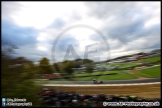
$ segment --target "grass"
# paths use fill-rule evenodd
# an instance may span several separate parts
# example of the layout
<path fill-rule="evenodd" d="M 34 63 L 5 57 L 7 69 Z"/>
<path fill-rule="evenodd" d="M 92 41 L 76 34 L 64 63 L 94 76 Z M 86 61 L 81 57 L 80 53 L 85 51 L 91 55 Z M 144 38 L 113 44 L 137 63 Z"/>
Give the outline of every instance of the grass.
<path fill-rule="evenodd" d="M 129 63 L 116 63 L 108 65 L 111 67 L 118 66 L 120 67 L 118 68 L 124 68 L 138 65 L 140 64 L 136 62 L 137 63 L 131 62 Z"/>
<path fill-rule="evenodd" d="M 109 64 L 108 66 L 113 67 L 121 64 L 115 63 L 111 63 L 113 64 Z"/>
<path fill-rule="evenodd" d="M 161 64 L 161 61 L 154 63 L 151 64 L 157 65 Z"/>
<path fill-rule="evenodd" d="M 137 73 L 139 75 L 143 77 L 152 78 L 162 77 L 161 76 L 161 66 L 157 66 L 157 67 L 150 68 L 142 70 L 138 70 Z"/>
<path fill-rule="evenodd" d="M 109 75 L 97 76 L 96 79 L 99 80 L 104 80 L 102 81 L 107 80 L 125 80 L 136 79 L 138 78 L 134 75 L 132 74 L 126 73 L 124 74 L 119 74 L 113 75 Z M 88 77 L 84 77 L 76 78 L 62 79 L 51 80 L 47 81 L 48 80 L 44 81 L 39 81 L 42 82 L 57 81 L 65 81 L 69 80 L 70 81 L 92 81 L 95 77 L 90 76 Z"/>
<path fill-rule="evenodd" d="M 109 75 L 102 76 L 97 79 L 99 80 L 124 80 L 137 79 L 137 77 L 136 76 L 132 74 L 127 73 L 125 74 L 120 74 L 108 76 Z"/>
<path fill-rule="evenodd" d="M 99 80 L 126 80 L 133 79 L 137 79 L 137 77 L 136 76 L 132 74 L 126 73 L 127 74 L 122 74 L 110 75 L 106 75 L 100 76 L 96 79 Z M 84 77 L 86 78 L 82 77 L 84 78 L 76 78 L 71 80 L 80 81 L 91 81 L 96 77 Z"/>
<path fill-rule="evenodd" d="M 159 56 L 156 56 L 152 57 L 139 60 L 138 62 L 155 62 L 161 59 L 161 56 L 157 55 Z"/>
<path fill-rule="evenodd" d="M 110 67 L 115 67 L 113 66 L 121 65 L 118 67 L 122 68 L 130 66 L 135 66 L 139 64 L 137 63 L 144 62 L 155 62 L 161 59 L 161 56 L 157 55 L 158 56 L 155 56 L 147 58 L 141 59 L 141 60 L 129 63 L 117 63 L 109 64 Z"/>
<path fill-rule="evenodd" d="M 156 56 L 148 58 L 142 59 L 138 61 L 126 63 L 117 63 L 109 64 L 110 67 L 113 67 L 119 65 L 119 68 L 124 68 L 134 66 L 139 65 L 139 63 L 144 62 L 154 62 L 159 61 L 161 57 L 159 56 L 160 55 Z M 120 72 L 120 70 L 118 71 L 105 71 L 104 73 L 100 72 L 87 73 L 75 74 L 75 76 L 82 76 L 97 75 L 104 74 L 115 73 Z M 160 64 L 160 62 L 156 63 L 153 64 Z"/>
<path fill-rule="evenodd" d="M 78 78 L 73 78 L 67 80 L 76 81 L 93 81 L 91 80 L 95 78 L 95 76 L 90 76 L 92 75 L 100 75 L 102 74 L 102 76 L 96 76 L 98 77 L 97 80 L 124 80 L 137 79 L 137 75 L 140 76 L 150 78 L 157 78 L 161 76 L 161 70 L 160 72 L 161 68 L 160 70 L 161 67 L 160 66 L 156 67 L 140 70 L 137 70 L 135 74 L 131 74 L 127 73 L 123 74 L 109 75 L 105 75 L 103 74 L 119 73 L 122 71 L 120 70 L 115 70 L 102 72 L 85 73 L 80 74 L 76 74 L 73 76 L 78 76 Z M 154 62 L 158 61 L 160 62 L 154 63 L 153 63 L 154 65 L 161 64 L 160 60 L 160 56 L 156 56 L 152 57 L 140 60 L 135 62 L 129 63 L 114 63 L 109 65 L 113 66 L 120 65 L 120 67 L 125 68 L 123 67 L 133 66 L 137 65 L 142 62 Z M 66 81 L 66 79 L 57 79 L 55 80 L 48 80 L 51 81 Z M 82 77 L 84 78 L 80 77 L 79 79 L 79 76 L 88 76 L 90 77 Z M 45 81 L 44 81 L 42 82 L 47 82 Z"/>
<path fill-rule="evenodd" d="M 139 65 L 138 63 L 137 63 L 123 63 L 118 67 L 123 68 L 134 66 Z"/>
<path fill-rule="evenodd" d="M 140 76 L 148 78 L 157 78 L 161 76 L 161 70 L 160 72 L 161 67 L 159 66 L 151 68 L 141 70 L 137 70 L 136 73 L 135 74 L 125 73 L 124 74 L 108 75 L 97 76 L 97 78 L 96 76 L 97 80 L 104 80 L 102 81 L 107 80 L 128 80 L 135 79 L 139 78 L 137 76 L 137 75 L 134 75 L 137 74 L 138 74 L 139 77 Z M 95 76 L 88 76 L 90 77 L 71 78 L 68 79 L 70 81 L 92 81 L 95 77 Z M 67 81 L 67 79 L 56 79 L 56 80 L 43 81 L 39 81 L 42 82 L 57 81 Z M 109 73 L 109 71 L 104 72 L 107 73 Z M 100 72 L 98 72 L 93 73 L 96 74 Z M 118 72 L 116 71 L 111 71 L 114 72 Z"/>
<path fill-rule="evenodd" d="M 104 72 L 99 72 L 87 73 L 76 74 L 73 76 L 84 76 L 97 75 L 102 75 L 106 74 L 117 73 L 121 71 L 106 71 Z"/>

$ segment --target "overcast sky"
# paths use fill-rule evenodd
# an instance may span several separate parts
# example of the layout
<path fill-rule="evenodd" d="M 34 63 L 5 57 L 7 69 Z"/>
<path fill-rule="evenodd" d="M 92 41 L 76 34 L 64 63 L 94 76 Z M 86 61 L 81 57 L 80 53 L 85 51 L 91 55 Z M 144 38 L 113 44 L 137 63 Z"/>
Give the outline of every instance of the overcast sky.
<path fill-rule="evenodd" d="M 43 57 L 46 57 L 52 61 L 52 53 L 55 54 L 55 58 L 58 62 L 64 60 L 67 50 L 69 47 L 71 51 L 73 48 L 79 57 L 83 58 L 85 54 L 85 49 L 88 48 L 88 51 L 96 51 L 88 54 L 88 59 L 101 60 L 105 60 L 124 55 L 142 51 L 147 51 L 154 48 L 160 48 L 160 26 L 161 28 L 160 19 L 160 2 L 2 2 L 2 41 L 7 41 L 8 43 L 16 45 L 19 48 L 16 51 L 16 56 L 23 56 L 35 62 L 39 60 Z M 55 47 L 55 51 L 52 50 L 53 44 L 56 38 L 59 34 L 65 32 L 59 39 Z M 83 27 L 73 28 L 68 30 L 66 29 L 70 27 L 78 24 L 87 25 L 93 28 Z M 105 38 L 103 39 L 97 30 L 101 32 Z M 73 54 L 70 51 L 69 55 Z M 88 45 L 90 47 L 84 47 Z"/>

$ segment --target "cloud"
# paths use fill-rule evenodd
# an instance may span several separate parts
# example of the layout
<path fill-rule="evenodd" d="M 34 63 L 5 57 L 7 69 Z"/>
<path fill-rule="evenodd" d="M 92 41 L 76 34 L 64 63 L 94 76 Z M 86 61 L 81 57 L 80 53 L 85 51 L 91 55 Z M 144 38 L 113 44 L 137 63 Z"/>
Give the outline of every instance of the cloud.
<path fill-rule="evenodd" d="M 19 10 L 21 10 L 23 7 L 24 9 L 23 5 L 17 2 L 13 2 L 3 1 L 1 6 L 2 6 L 1 10 L 2 8 L 2 20 L 13 21 L 14 20 L 14 16 L 12 15 L 17 15 Z"/>
<path fill-rule="evenodd" d="M 131 10 L 132 10 L 132 9 L 135 5 L 135 3 L 131 2 L 85 2 L 86 5 L 90 7 L 88 8 L 91 8 L 91 10 L 89 10 L 89 15 L 92 16 L 96 17 L 97 18 L 102 18 L 102 20 L 105 19 L 109 18 L 108 17 L 116 15 L 119 16 L 123 15 Z"/>
<path fill-rule="evenodd" d="M 69 48 L 71 44 L 72 46 L 77 54 L 78 54 L 78 50 L 79 46 L 77 38 L 76 40 L 74 36 L 69 34 L 64 34 L 66 35 L 61 36 L 59 40 L 58 39 L 55 47 L 53 43 L 53 48 L 55 48 L 55 50 L 53 49 L 51 53 L 54 53 L 58 61 L 59 60 L 64 60 L 65 55 L 67 52 L 68 46 Z M 72 55 L 72 49 L 70 49 L 70 55 Z"/>
<path fill-rule="evenodd" d="M 119 39 L 121 42 L 125 42 L 130 41 L 129 38 L 132 34 L 134 34 L 138 32 L 140 32 L 140 31 L 144 25 L 144 22 L 139 20 L 137 21 L 127 22 L 127 24 L 123 23 L 122 25 L 117 25 L 116 23 L 116 25 L 111 27 L 111 29 L 109 26 L 108 30 L 108 34 L 109 38 Z"/>
<path fill-rule="evenodd" d="M 47 51 L 43 51 L 38 49 L 38 44 L 27 44 L 25 45 L 17 47 L 19 48 L 15 50 L 16 54 L 15 57 L 23 56 L 32 61 L 38 61 L 44 57 L 46 57 L 51 60 L 51 49 L 48 45 L 47 49 L 48 47 Z"/>
<path fill-rule="evenodd" d="M 18 46 L 19 48 L 17 51 L 17 56 L 20 55 L 36 61 L 44 57 L 48 57 L 50 60 L 51 58 L 53 44 L 58 35 L 64 31 L 67 28 L 73 25 L 81 24 L 85 24 L 93 27 L 99 30 L 106 38 L 106 40 L 104 40 L 94 31 L 89 30 L 84 28 L 74 29 L 64 34 L 59 40 L 56 46 L 56 59 L 60 61 L 64 58 L 66 52 L 69 45 L 73 45 L 73 47 L 79 56 L 83 58 L 85 53 L 85 46 L 97 43 L 99 44 L 97 46 L 89 47 L 89 51 L 90 50 L 98 49 L 96 53 L 89 53 L 88 55 L 90 58 L 99 57 L 102 59 L 106 59 L 107 54 L 107 50 L 104 41 L 107 41 L 109 45 L 111 54 L 110 57 L 112 58 L 126 54 L 138 51 L 143 51 L 148 48 L 150 49 L 155 48 L 159 48 L 161 43 L 160 30 L 161 26 L 160 19 L 160 2 L 38 2 L 2 2 L 2 42 L 7 41 Z"/>
<path fill-rule="evenodd" d="M 98 19 L 102 20 L 105 24 L 100 31 L 106 36 L 110 46 L 111 50 L 111 52 L 113 52 L 118 49 L 124 48 L 123 51 L 126 51 L 140 49 L 156 46 L 160 43 L 160 15 L 160 3 L 158 2 L 96 2 L 86 2 L 85 4 L 90 7 L 89 8 L 89 15 Z M 91 37 L 90 39 L 96 41 L 100 39 L 96 37 Z M 154 11 L 155 12 L 157 13 L 155 15 Z M 120 49 L 119 52 L 121 51 Z"/>
<path fill-rule="evenodd" d="M 6 21 L 2 20 L 2 41 L 7 41 L 9 43 L 19 46 L 29 44 L 35 43 L 37 42 L 36 37 L 37 37 L 37 33 L 34 28 L 28 27 L 21 27 L 11 23 L 11 22 Z"/>
<path fill-rule="evenodd" d="M 56 29 L 63 27 L 64 26 L 66 22 L 61 18 L 57 18 L 52 22 L 53 23 L 48 26 L 50 28 L 58 28 Z"/>

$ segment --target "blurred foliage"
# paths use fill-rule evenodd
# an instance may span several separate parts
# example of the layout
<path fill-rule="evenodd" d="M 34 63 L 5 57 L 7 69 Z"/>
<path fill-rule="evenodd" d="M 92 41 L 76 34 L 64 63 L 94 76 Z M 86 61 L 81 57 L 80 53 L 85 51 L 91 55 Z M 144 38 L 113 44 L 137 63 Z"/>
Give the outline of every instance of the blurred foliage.
<path fill-rule="evenodd" d="M 50 64 L 48 59 L 44 57 L 45 58 L 42 58 L 39 62 L 41 63 L 39 64 L 40 70 L 40 74 L 49 74 L 54 73 L 52 69 L 52 66 Z"/>
<path fill-rule="evenodd" d="M 33 106 L 38 105 L 40 105 L 40 103 L 38 100 L 37 95 L 39 91 L 40 91 L 42 87 L 38 85 L 35 85 L 34 81 L 35 79 L 35 77 L 38 71 L 37 67 L 30 61 L 27 60 L 23 57 L 14 58 L 11 56 L 14 49 L 13 49 L 12 45 L 7 44 L 9 45 L 4 44 L 6 45 L 1 47 L 3 47 L 2 51 L 1 60 L 1 67 L 2 65 L 1 71 L 1 88 L 2 97 L 7 98 L 26 98 L 27 100 L 27 102 L 32 102 Z M 7 49 L 9 48 L 10 50 Z"/>
<path fill-rule="evenodd" d="M 71 61 L 66 61 L 68 60 L 64 61 L 61 65 L 61 70 L 63 73 L 70 74 L 71 75 L 74 71 L 72 68 L 74 67 L 74 63 Z"/>
<path fill-rule="evenodd" d="M 85 64 L 85 68 L 86 66 L 85 71 L 85 72 L 89 73 L 93 72 L 95 65 L 94 63 L 87 63 L 89 64 Z"/>
<path fill-rule="evenodd" d="M 73 74 L 74 70 L 73 68 L 80 68 L 84 66 L 86 67 L 86 72 L 93 72 L 94 66 L 94 62 L 92 60 L 86 59 L 77 59 L 75 60 L 66 60 L 62 62 L 54 63 L 53 66 L 55 70 L 56 71 L 65 75 L 69 74 Z"/>
<path fill-rule="evenodd" d="M 14 46 L 9 44 L 3 44 L 2 46 L 1 63 L 2 61 L 1 67 L 2 65 L 1 72 L 2 78 L 1 76 L 2 83 L 1 81 L 2 87 L 2 97 L 7 98 L 26 98 L 28 102 L 32 102 L 34 106 L 35 105 L 40 105 L 37 95 L 39 91 L 42 87 L 40 85 L 36 85 L 34 81 L 39 76 L 40 79 L 41 74 L 49 74 L 62 71 L 61 72 L 65 73 L 65 75 L 69 75 L 73 74 L 74 71 L 73 68 L 78 68 L 82 67 L 83 64 L 87 64 L 86 65 L 87 72 L 92 72 L 93 68 L 92 66 L 93 62 L 92 60 L 86 59 L 80 59 L 74 60 L 72 61 L 68 60 L 50 65 L 50 63 L 48 59 L 44 57 L 39 61 L 39 65 L 35 65 L 32 61 L 28 60 L 24 57 L 13 57 L 14 51 L 17 47 Z"/>
<path fill-rule="evenodd" d="M 87 59 L 76 59 L 75 62 L 76 60 L 75 64 L 76 62 L 75 68 L 78 68 L 79 67 L 80 69 L 81 65 L 84 65 L 85 69 L 85 72 L 89 73 L 93 72 L 95 66 L 93 60 Z"/>

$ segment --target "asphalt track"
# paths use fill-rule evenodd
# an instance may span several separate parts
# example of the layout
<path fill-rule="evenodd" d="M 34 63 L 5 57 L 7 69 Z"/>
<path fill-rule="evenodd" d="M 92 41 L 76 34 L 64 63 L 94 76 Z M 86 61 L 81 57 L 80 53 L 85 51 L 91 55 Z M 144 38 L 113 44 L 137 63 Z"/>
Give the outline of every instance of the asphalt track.
<path fill-rule="evenodd" d="M 125 84 L 140 83 L 148 83 L 157 82 L 161 82 L 161 78 L 146 78 L 148 79 L 143 79 L 129 80 L 119 80 L 111 81 L 113 80 L 109 81 L 103 81 L 105 85 L 106 84 Z M 48 81 L 43 83 L 44 84 L 65 84 L 63 85 L 68 84 L 81 84 L 79 85 L 85 84 L 83 85 L 89 84 L 93 84 L 92 81 Z"/>

